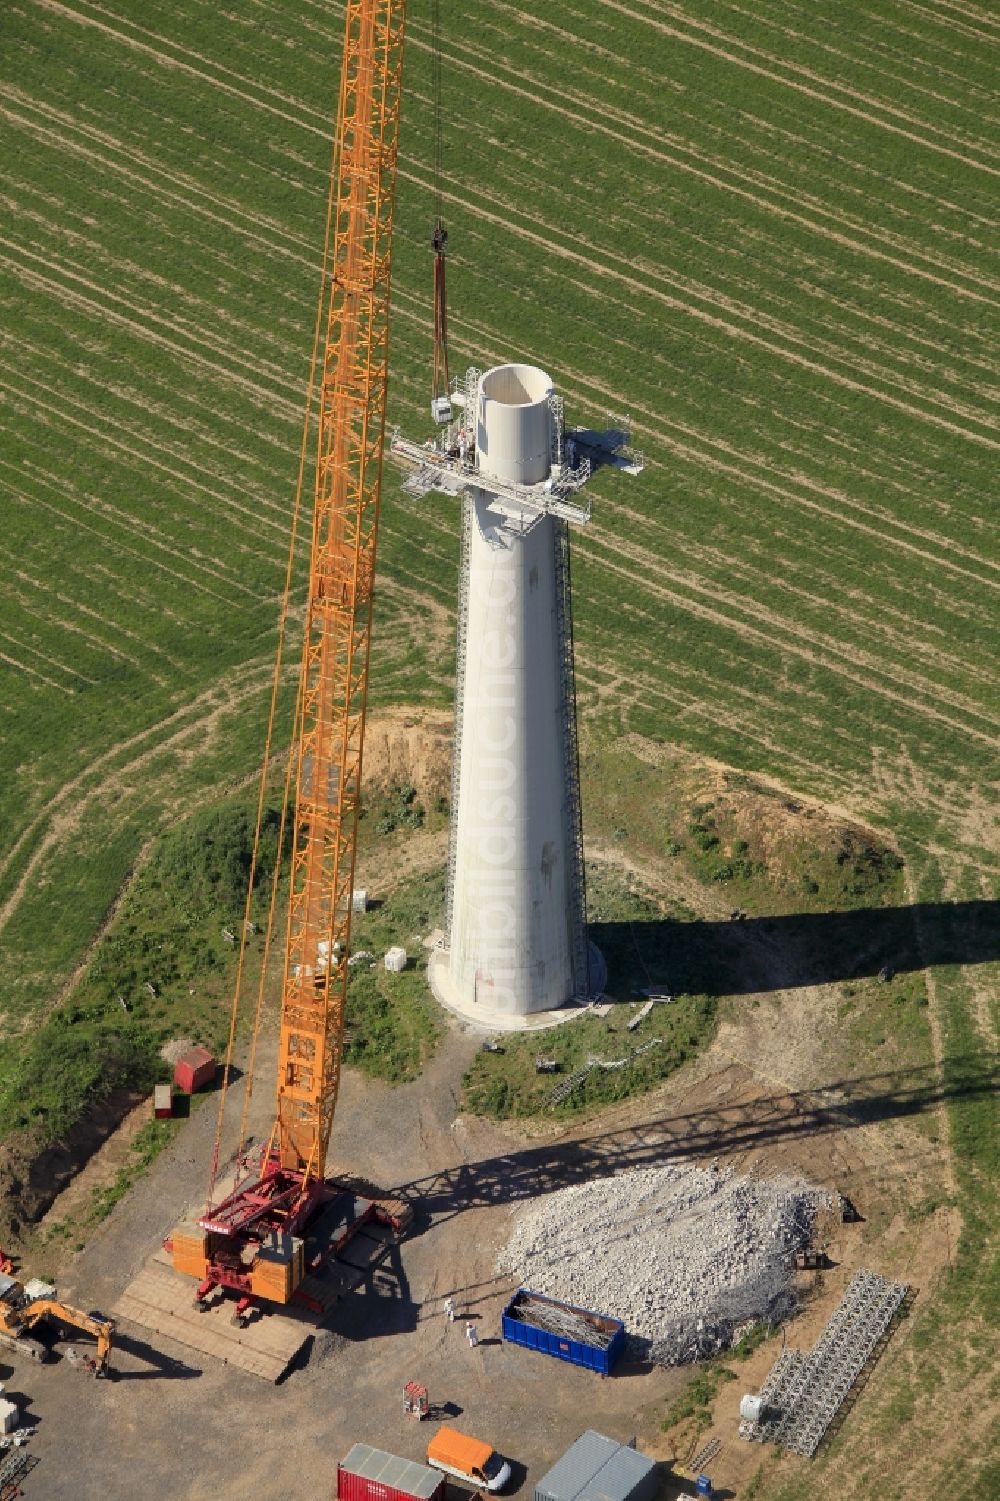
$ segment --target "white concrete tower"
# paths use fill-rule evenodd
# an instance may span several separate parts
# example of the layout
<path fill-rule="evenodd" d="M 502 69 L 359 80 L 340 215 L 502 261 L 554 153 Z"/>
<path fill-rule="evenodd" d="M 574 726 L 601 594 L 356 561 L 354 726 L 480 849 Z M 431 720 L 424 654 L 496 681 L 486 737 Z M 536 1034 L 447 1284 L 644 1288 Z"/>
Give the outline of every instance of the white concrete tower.
<path fill-rule="evenodd" d="M 421 468 L 404 487 L 413 495 L 440 488 L 463 495 L 454 753 L 446 947 L 431 960 L 431 983 L 442 1002 L 487 1028 L 524 1025 L 522 1019 L 585 999 L 604 986 L 604 963 L 587 938 L 574 685 L 568 523 L 590 520 L 575 496 L 591 474 L 591 457 L 637 471 L 638 457 L 620 452 L 628 433 L 563 432 L 562 402 L 546 373 L 530 365 L 509 364 L 467 374 L 462 412 L 433 452 L 395 438 L 395 455 Z"/>
<path fill-rule="evenodd" d="M 505 365 L 486 372 L 479 382 L 476 435 L 480 484 L 471 489 L 464 504 L 463 571 L 456 723 L 448 925 L 448 988 L 463 1007 L 515 1016 L 557 1008 L 589 993 L 570 614 L 566 565 L 566 522 L 548 513 L 525 521 L 495 509 L 490 478 L 528 487 L 548 481 L 552 464 L 552 384 L 536 367 Z"/>

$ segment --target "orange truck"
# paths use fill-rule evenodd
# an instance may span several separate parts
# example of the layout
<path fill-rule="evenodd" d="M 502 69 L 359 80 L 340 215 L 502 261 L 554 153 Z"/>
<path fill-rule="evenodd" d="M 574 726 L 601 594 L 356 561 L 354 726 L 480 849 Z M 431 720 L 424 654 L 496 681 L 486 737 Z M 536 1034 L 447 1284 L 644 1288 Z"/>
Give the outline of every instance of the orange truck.
<path fill-rule="evenodd" d="M 427 1445 L 427 1464 L 477 1488 L 483 1488 L 490 1492 L 500 1492 L 510 1479 L 510 1464 L 486 1442 L 463 1434 L 447 1426 L 442 1426 Z"/>

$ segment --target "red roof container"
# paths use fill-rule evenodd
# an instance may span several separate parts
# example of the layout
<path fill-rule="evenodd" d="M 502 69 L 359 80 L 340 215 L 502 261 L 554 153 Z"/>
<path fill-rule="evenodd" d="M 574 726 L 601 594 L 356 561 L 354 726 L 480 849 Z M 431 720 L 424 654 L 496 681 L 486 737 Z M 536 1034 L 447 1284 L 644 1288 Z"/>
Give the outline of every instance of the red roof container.
<path fill-rule="evenodd" d="M 398 1457 L 365 1444 L 355 1444 L 337 1469 L 337 1494 L 340 1501 L 444 1501 L 446 1481 L 444 1475 L 424 1465 Z"/>
<path fill-rule="evenodd" d="M 217 1068 L 215 1057 L 205 1048 L 200 1046 L 192 1046 L 175 1063 L 174 1080 L 177 1087 L 185 1093 L 193 1094 L 215 1080 Z"/>

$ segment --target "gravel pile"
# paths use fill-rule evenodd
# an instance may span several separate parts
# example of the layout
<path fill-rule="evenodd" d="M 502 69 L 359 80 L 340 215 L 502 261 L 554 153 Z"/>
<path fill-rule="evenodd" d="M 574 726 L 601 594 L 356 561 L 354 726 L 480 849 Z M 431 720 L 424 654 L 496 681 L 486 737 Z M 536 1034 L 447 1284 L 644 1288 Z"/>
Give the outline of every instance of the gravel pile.
<path fill-rule="evenodd" d="M 519 1214 L 513 1234 L 498 1260 L 498 1270 L 515 1274 L 523 1286 L 623 1320 L 633 1355 L 668 1366 L 706 1357 L 726 1349 L 752 1322 L 787 1318 L 795 1302 L 791 1281 L 795 1252 L 808 1246 L 817 1210 L 832 1205 L 832 1195 L 791 1176 L 768 1180 L 735 1177 L 733 1172 L 677 1164 L 638 1170 L 558 1191 L 525 1207 Z"/>

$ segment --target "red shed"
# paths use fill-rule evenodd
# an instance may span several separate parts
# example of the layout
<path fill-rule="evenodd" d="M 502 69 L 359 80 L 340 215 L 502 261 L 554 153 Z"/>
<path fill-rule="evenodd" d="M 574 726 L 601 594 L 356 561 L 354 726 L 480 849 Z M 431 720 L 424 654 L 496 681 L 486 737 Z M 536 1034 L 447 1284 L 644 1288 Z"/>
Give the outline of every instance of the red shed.
<path fill-rule="evenodd" d="M 215 1057 L 205 1048 L 197 1045 L 185 1051 L 175 1064 L 174 1081 L 178 1088 L 188 1094 L 193 1094 L 215 1080 L 217 1068 Z"/>

